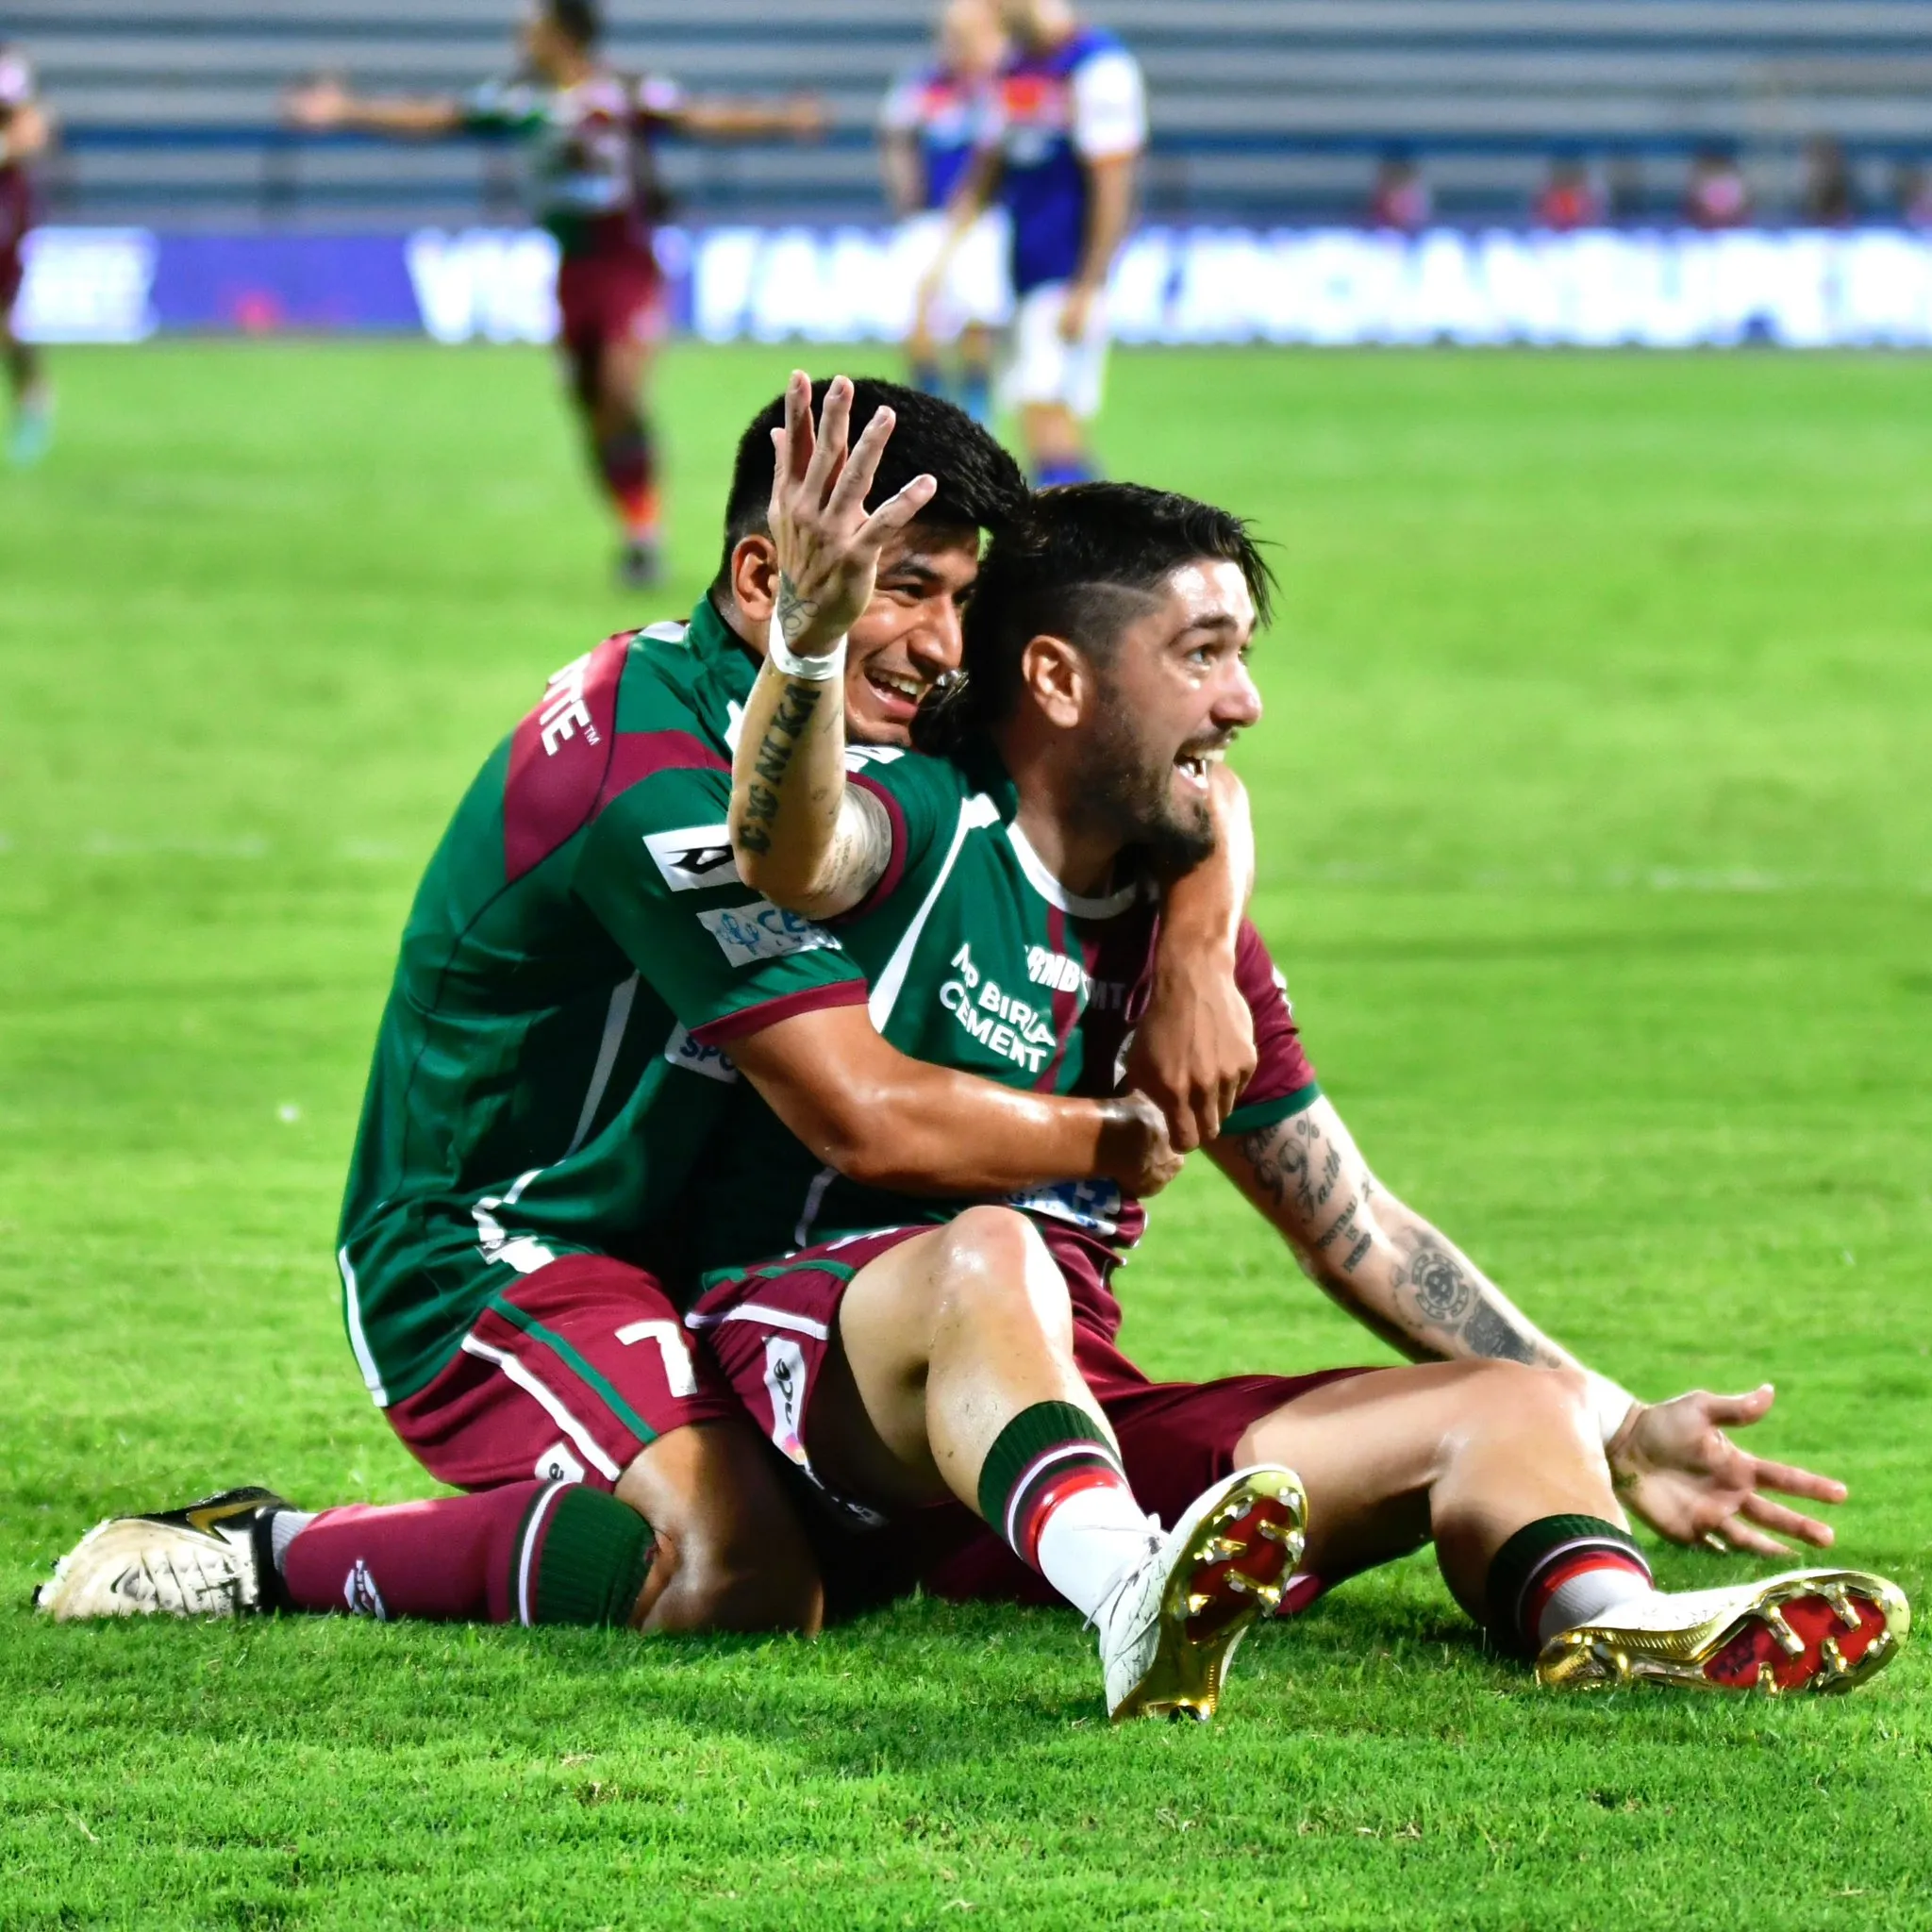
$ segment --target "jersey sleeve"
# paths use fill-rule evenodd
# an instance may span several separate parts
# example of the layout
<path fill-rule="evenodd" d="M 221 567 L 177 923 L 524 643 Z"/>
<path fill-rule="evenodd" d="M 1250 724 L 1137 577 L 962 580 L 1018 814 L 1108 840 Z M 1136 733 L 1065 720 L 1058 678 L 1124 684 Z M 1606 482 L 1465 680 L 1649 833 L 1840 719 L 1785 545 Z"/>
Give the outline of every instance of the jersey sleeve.
<path fill-rule="evenodd" d="M 686 108 L 688 98 L 685 90 L 675 80 L 660 75 L 646 75 L 636 82 L 633 99 L 633 111 L 638 124 L 647 126 L 676 119 Z"/>
<path fill-rule="evenodd" d="M 924 91 L 922 75 L 915 71 L 900 76 L 888 91 L 880 106 L 877 124 L 881 133 L 889 135 L 915 134 L 923 124 L 922 104 Z"/>
<path fill-rule="evenodd" d="M 1148 133 L 1143 81 L 1138 62 L 1123 48 L 1115 47 L 1097 52 L 1075 68 L 1072 77 L 1072 140 L 1079 155 L 1089 161 L 1101 161 L 1137 153 L 1146 145 Z"/>
<path fill-rule="evenodd" d="M 851 781 L 864 790 L 884 808 L 891 834 L 891 850 L 884 872 L 858 906 L 840 917 L 844 921 L 858 919 L 888 900 L 910 873 L 919 873 L 941 838 L 949 838 L 958 821 L 959 806 L 968 790 L 959 771 L 947 760 L 916 754 L 853 746 L 846 754 Z"/>
<path fill-rule="evenodd" d="M 865 1002 L 867 982 L 833 932 L 755 895 L 737 877 L 726 824 L 730 780 L 728 769 L 662 770 L 621 793 L 590 829 L 574 875 L 574 889 L 700 1047 L 719 1046 L 810 1009 Z"/>
<path fill-rule="evenodd" d="M 519 135 L 538 127 L 542 119 L 541 103 L 531 89 L 516 83 L 497 80 L 483 84 L 459 97 L 459 125 L 462 132 L 474 135 Z"/>
<path fill-rule="evenodd" d="M 1255 1132 L 1305 1109 L 1321 1096 L 1321 1089 L 1304 1049 L 1284 977 L 1254 925 L 1244 920 L 1237 944 L 1236 979 L 1252 1013 L 1257 1056 L 1257 1068 L 1221 1130 L 1226 1137 Z"/>

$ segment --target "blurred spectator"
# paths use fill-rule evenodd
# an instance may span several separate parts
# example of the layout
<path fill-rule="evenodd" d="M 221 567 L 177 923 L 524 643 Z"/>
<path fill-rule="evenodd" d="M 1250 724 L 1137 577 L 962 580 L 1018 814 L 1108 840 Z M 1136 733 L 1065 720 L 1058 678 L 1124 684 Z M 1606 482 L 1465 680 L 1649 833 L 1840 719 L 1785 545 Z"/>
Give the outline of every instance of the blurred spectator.
<path fill-rule="evenodd" d="M 1723 149 L 1714 147 L 1702 150 L 1693 160 L 1684 201 L 1684 219 L 1693 227 L 1709 230 L 1738 227 L 1748 222 L 1752 211 L 1749 190 L 1734 157 Z"/>
<path fill-rule="evenodd" d="M 1801 213 L 1807 226 L 1836 227 L 1850 225 L 1857 217 L 1857 193 L 1853 174 L 1842 145 L 1830 136 L 1816 136 L 1807 143 Z"/>
<path fill-rule="evenodd" d="M 1565 155 L 1553 158 L 1545 183 L 1536 197 L 1532 213 L 1535 225 L 1547 231 L 1569 232 L 1600 225 L 1605 213 L 1603 198 L 1591 181 L 1581 157 Z"/>
<path fill-rule="evenodd" d="M 1899 220 L 1907 227 L 1932 233 L 1932 172 L 1922 162 L 1907 161 L 1900 163 L 1895 178 L 1896 208 Z"/>
<path fill-rule="evenodd" d="M 1391 152 L 1380 162 L 1368 210 L 1368 226 L 1378 229 L 1391 229 L 1408 234 L 1418 233 L 1428 225 L 1433 212 L 1433 196 L 1417 162 L 1410 156 Z"/>
<path fill-rule="evenodd" d="M 1634 152 L 1612 156 L 1607 168 L 1608 216 L 1611 222 L 1621 225 L 1634 224 L 1643 219 L 1647 211 L 1648 201 L 1641 157 Z"/>

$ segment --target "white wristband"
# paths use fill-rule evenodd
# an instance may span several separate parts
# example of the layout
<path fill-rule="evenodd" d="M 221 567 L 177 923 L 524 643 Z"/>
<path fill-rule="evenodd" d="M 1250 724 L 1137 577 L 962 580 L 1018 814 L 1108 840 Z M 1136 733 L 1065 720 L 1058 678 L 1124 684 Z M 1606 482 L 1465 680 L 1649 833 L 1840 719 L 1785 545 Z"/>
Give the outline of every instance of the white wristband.
<path fill-rule="evenodd" d="M 768 635 L 768 662 L 785 676 L 803 681 L 821 683 L 842 679 L 845 665 L 847 640 L 842 635 L 828 653 L 821 655 L 800 656 L 791 651 L 782 635 L 778 619 L 774 611 Z"/>
<path fill-rule="evenodd" d="M 1639 1399 L 1600 1373 L 1585 1370 L 1591 1412 L 1597 1425 L 1603 1445 L 1607 1448 L 1623 1426 Z"/>

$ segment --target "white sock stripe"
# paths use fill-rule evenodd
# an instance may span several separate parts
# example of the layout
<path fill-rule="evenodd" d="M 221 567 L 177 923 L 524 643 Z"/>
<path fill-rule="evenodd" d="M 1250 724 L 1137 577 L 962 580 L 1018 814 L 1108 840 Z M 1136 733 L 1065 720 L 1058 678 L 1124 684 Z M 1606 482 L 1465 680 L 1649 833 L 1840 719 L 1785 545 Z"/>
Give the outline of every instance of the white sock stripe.
<path fill-rule="evenodd" d="M 1010 1491 L 1003 1532 L 1009 1545 L 1016 1545 L 1018 1506 L 1040 1474 L 1057 1462 L 1097 1456 L 1103 1457 L 1124 1485 L 1124 1475 L 1110 1449 L 1103 1442 L 1083 1441 L 1054 1444 L 1035 1457 L 1023 1470 Z"/>
<path fill-rule="evenodd" d="M 571 1438 L 589 1463 L 608 1480 L 615 1482 L 621 1472 L 614 1460 L 600 1447 L 581 1422 L 572 1413 L 558 1395 L 541 1382 L 520 1358 L 481 1341 L 473 1334 L 464 1337 L 460 1345 L 464 1352 L 495 1364 L 512 1382 L 533 1397 Z"/>
<path fill-rule="evenodd" d="M 544 1521 L 568 1485 L 558 1482 L 551 1485 L 534 1505 L 527 1522 L 518 1557 L 518 1613 L 521 1624 L 527 1628 L 533 1625 L 533 1608 L 530 1591 L 533 1560 Z"/>
<path fill-rule="evenodd" d="M 1647 1582 L 1654 1584 L 1654 1575 L 1647 1561 L 1639 1551 L 1599 1536 L 1584 1536 L 1558 1545 L 1542 1557 L 1523 1585 L 1512 1609 L 1513 1620 L 1520 1626 L 1529 1593 L 1555 1565 L 1577 1553 L 1592 1549 L 1640 1566 Z"/>

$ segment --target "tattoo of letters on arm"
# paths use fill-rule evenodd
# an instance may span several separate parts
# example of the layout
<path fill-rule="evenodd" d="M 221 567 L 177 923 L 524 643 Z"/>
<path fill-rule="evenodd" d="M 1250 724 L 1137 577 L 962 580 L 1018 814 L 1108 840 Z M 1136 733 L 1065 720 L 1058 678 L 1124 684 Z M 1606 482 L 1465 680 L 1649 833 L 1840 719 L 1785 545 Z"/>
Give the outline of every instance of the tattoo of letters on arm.
<path fill-rule="evenodd" d="M 792 681 L 787 685 L 754 757 L 755 780 L 747 787 L 741 840 L 747 850 L 761 854 L 771 850 L 772 827 L 778 813 L 778 791 L 798 751 L 803 733 L 824 693 L 824 687 Z"/>

